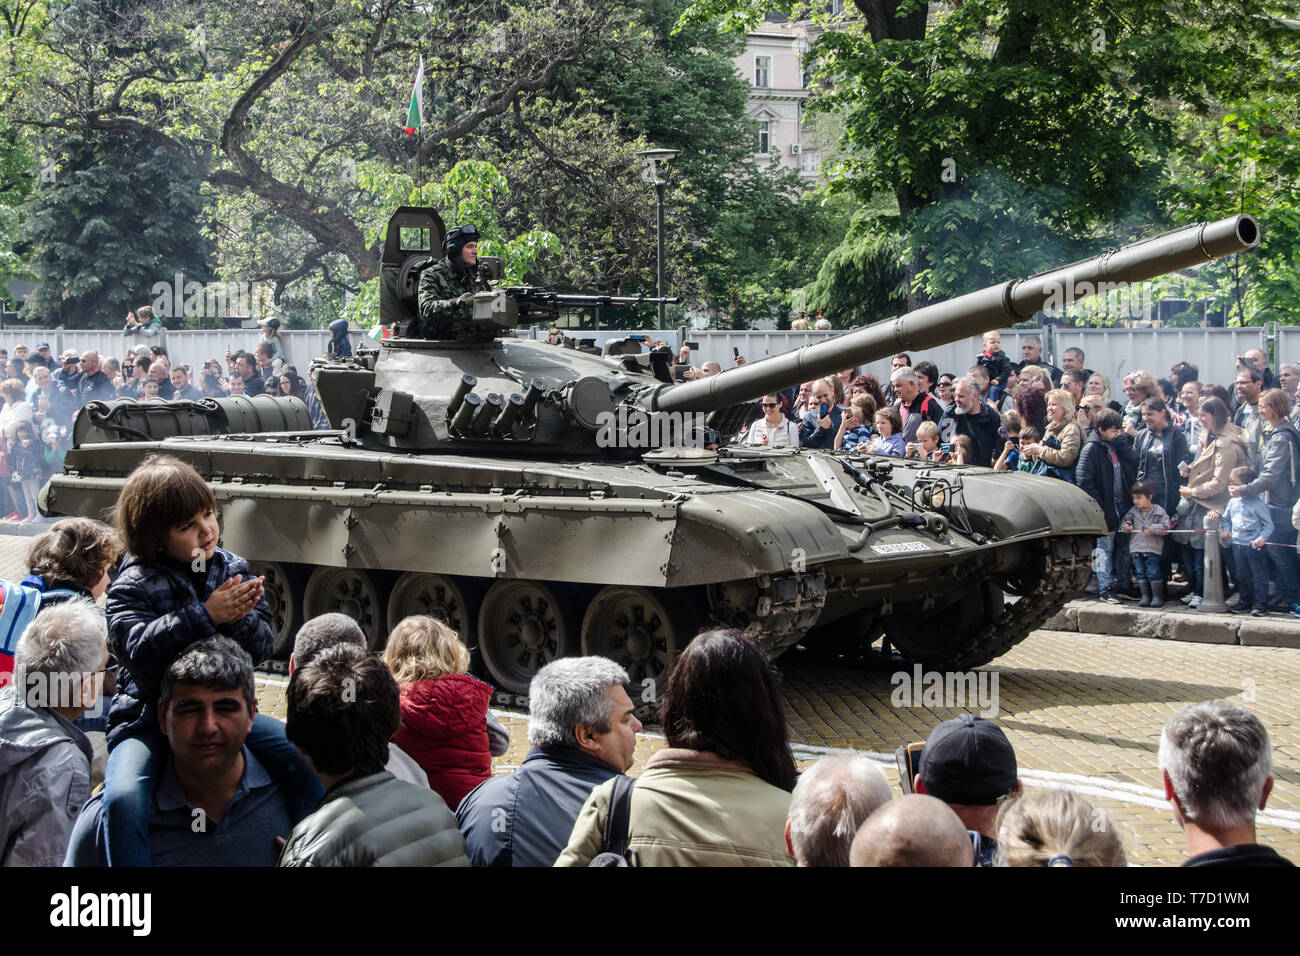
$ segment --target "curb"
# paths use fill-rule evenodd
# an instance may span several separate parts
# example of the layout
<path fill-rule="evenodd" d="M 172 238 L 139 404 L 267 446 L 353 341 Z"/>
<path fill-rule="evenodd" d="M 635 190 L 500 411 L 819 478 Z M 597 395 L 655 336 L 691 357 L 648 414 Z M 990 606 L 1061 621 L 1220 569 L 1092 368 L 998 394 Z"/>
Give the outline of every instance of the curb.
<path fill-rule="evenodd" d="M 48 530 L 55 521 L 51 519 L 46 519 L 40 522 L 28 524 L 15 521 L 0 520 L 0 536 L 11 536 L 34 537 L 39 535 Z"/>
<path fill-rule="evenodd" d="M 1250 646 L 1300 648 L 1300 620 L 1278 614 L 1263 618 L 1224 613 L 1203 613 L 1178 606 L 1179 610 L 1145 610 L 1134 607 L 1118 607 L 1100 602 L 1075 600 L 1041 626 L 1043 630 L 1090 633 L 1201 643 Z"/>

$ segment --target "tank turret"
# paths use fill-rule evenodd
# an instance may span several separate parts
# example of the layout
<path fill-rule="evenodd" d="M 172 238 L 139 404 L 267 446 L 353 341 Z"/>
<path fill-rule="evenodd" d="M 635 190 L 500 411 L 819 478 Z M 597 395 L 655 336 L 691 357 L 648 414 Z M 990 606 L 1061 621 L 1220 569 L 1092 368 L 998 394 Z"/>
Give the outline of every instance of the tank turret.
<path fill-rule="evenodd" d="M 573 305 L 633 305 L 653 299 L 553 293 L 516 286 L 475 295 L 472 332 L 454 341 L 400 337 L 384 341 L 377 355 L 316 369 L 317 387 L 333 424 L 355 423 L 354 433 L 363 446 L 418 451 L 490 451 L 501 454 L 634 458 L 662 446 L 696 443 L 705 425 L 727 435 L 744 425 L 749 403 L 764 394 L 906 350 L 921 350 L 1025 320 L 1040 310 L 1252 248 L 1259 242 L 1258 222 L 1247 214 L 1187 227 L 1025 279 L 1005 282 L 811 345 L 692 382 L 672 383 L 665 364 L 648 353 L 607 355 L 514 337 L 512 330 L 521 317 Z M 400 329 L 409 328 L 416 316 L 419 272 L 434 261 L 443 226 L 435 211 L 407 207 L 390 219 L 384 255 L 381 315 Z M 349 380 L 352 386 L 339 388 L 330 378 Z"/>

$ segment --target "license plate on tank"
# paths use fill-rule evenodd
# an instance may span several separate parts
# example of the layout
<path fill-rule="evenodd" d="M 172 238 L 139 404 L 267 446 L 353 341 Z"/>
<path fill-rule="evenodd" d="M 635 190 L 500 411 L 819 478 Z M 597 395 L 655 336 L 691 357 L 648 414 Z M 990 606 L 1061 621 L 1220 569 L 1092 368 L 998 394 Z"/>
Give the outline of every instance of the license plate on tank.
<path fill-rule="evenodd" d="M 931 550 L 927 543 L 920 541 L 910 541 L 898 543 L 875 545 L 872 546 L 872 551 L 881 554 L 893 554 L 922 551 L 922 552 Z"/>

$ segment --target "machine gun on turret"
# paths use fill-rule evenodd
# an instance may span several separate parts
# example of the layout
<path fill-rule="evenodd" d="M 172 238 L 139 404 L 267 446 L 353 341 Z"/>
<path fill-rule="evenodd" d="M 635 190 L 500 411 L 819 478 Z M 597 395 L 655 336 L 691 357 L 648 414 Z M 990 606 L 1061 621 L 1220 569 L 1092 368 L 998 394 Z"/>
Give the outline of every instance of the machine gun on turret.
<path fill-rule="evenodd" d="M 680 302 L 680 297 L 619 296 L 590 293 L 561 293 L 538 287 L 512 286 L 475 294 L 473 317 L 476 327 L 507 330 L 539 318 L 555 321 L 562 312 L 580 309 L 609 308 L 626 308 L 646 305 L 675 304 Z"/>

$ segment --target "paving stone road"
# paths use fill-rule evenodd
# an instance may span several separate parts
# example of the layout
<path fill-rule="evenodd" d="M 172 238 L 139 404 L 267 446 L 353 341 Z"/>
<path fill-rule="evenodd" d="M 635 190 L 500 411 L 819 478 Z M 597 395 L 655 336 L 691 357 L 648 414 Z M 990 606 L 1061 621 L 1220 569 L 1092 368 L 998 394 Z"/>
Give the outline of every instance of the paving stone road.
<path fill-rule="evenodd" d="M 790 739 L 803 766 L 828 750 L 854 749 L 872 754 L 895 785 L 898 777 L 892 752 L 902 743 L 923 740 L 934 725 L 966 709 L 997 708 L 996 718 L 1016 748 L 1026 787 L 1070 786 L 1106 808 L 1121 830 L 1130 861 L 1142 865 L 1176 865 L 1184 859 L 1184 842 L 1161 791 L 1156 759 L 1160 731 L 1169 716 L 1185 704 L 1219 697 L 1241 704 L 1260 716 L 1271 735 L 1276 786 L 1259 821 L 1260 840 L 1300 863 L 1300 731 L 1295 714 L 1300 697 L 1300 648 L 1189 643 L 1129 636 L 1041 630 L 975 676 L 976 698 L 962 708 L 961 701 L 904 700 L 902 690 L 911 690 L 915 673 L 910 670 L 812 662 L 794 651 L 778 661 L 785 681 Z M 514 739 L 508 753 L 494 762 L 494 772 L 510 772 L 526 754 L 526 718 L 516 711 L 498 710 Z M 29 537 L 0 536 L 0 577 L 20 578 Z M 283 676 L 261 674 L 258 693 L 263 711 L 283 717 Z M 634 775 L 665 741 L 650 728 L 639 737 Z"/>

